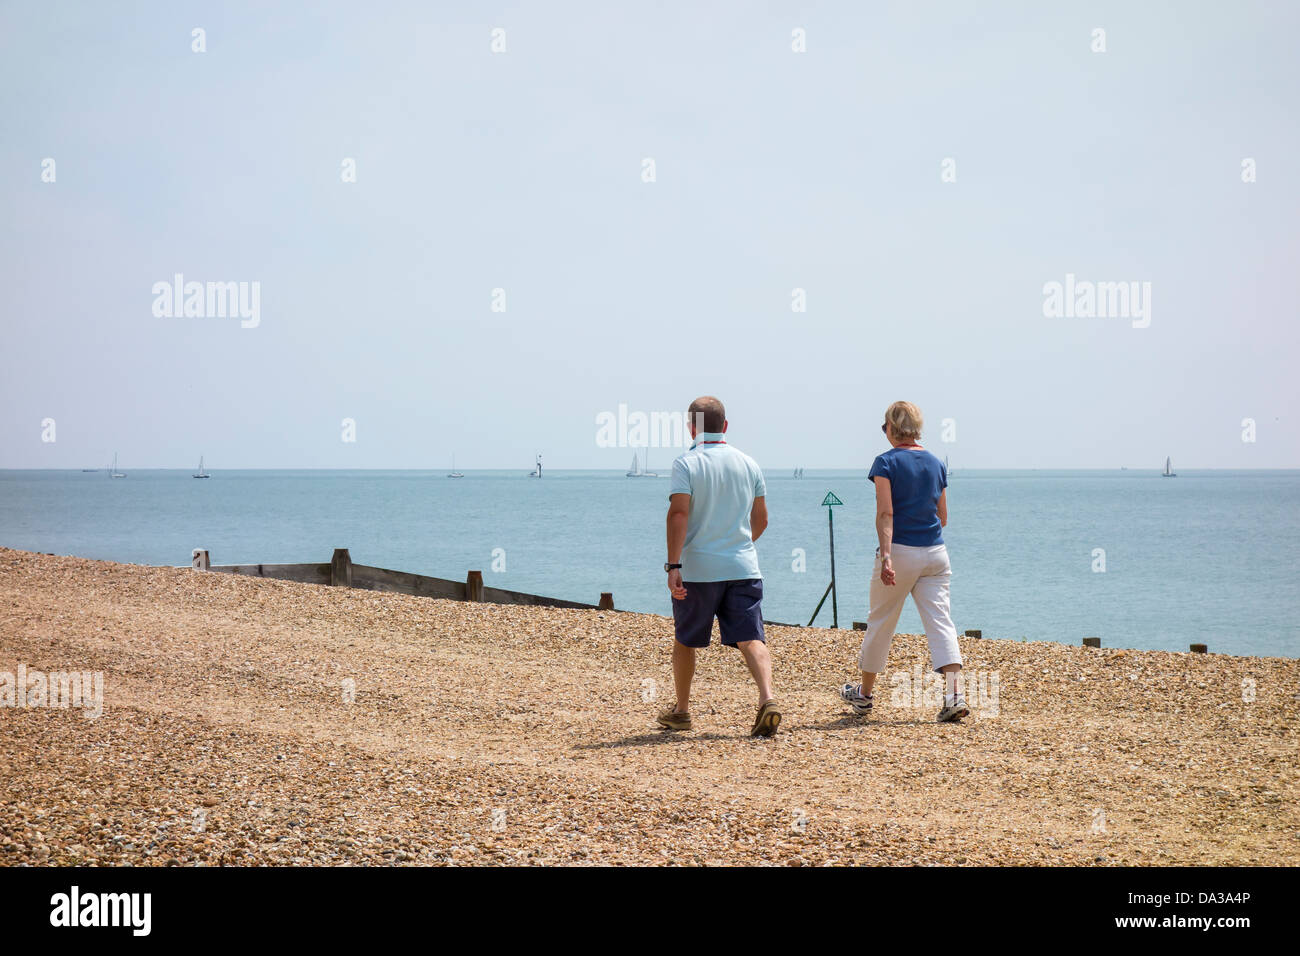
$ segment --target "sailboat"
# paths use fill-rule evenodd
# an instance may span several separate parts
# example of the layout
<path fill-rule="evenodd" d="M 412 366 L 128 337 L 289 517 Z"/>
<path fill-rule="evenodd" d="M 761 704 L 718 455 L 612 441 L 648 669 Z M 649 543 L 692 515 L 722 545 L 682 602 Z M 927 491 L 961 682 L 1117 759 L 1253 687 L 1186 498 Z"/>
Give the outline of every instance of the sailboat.
<path fill-rule="evenodd" d="M 951 478 L 951 470 L 949 464 L 949 460 L 947 455 L 945 455 L 944 462 L 944 467 L 945 475 L 949 478 Z"/>
<path fill-rule="evenodd" d="M 801 466 L 794 469 L 793 477 L 800 480 L 803 476 L 803 467 Z"/>
<path fill-rule="evenodd" d="M 1173 473 L 1171 469 L 1171 459 L 1167 456 L 1164 470 L 1162 473 L 1162 477 L 1170 478 L 1177 477 L 1176 473 Z"/>
<path fill-rule="evenodd" d="M 198 472 L 191 477 L 196 478 L 201 478 L 203 479 L 210 478 L 209 474 L 205 473 L 203 465 L 203 457 L 201 456 L 198 468 Z"/>
<path fill-rule="evenodd" d="M 631 466 L 631 470 L 626 473 L 627 477 L 637 478 L 642 477 L 658 477 L 657 473 L 650 472 L 642 469 L 639 463 L 637 454 L 634 451 L 633 461 Z M 646 462 L 648 469 L 648 451 L 647 449 Z"/>
<path fill-rule="evenodd" d="M 533 478 L 542 478 L 542 466 L 540 453 L 538 453 L 536 457 L 536 464 L 534 470 L 529 473 L 528 477 Z"/>
<path fill-rule="evenodd" d="M 452 478 L 463 478 L 464 475 L 456 470 L 455 465 L 455 458 L 453 453 L 451 472 L 445 477 Z"/>
<path fill-rule="evenodd" d="M 118 472 L 117 461 L 117 453 L 115 453 L 112 466 L 110 470 L 110 477 L 115 479 L 120 478 L 125 478 L 126 475 Z"/>

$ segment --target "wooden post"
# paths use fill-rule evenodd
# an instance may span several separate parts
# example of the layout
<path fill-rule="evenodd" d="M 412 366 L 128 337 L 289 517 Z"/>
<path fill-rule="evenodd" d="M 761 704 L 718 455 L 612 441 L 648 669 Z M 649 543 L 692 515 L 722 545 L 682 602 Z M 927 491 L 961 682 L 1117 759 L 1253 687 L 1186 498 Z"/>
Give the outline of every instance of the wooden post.
<path fill-rule="evenodd" d="M 1083 637 L 1083 646 L 1097 648 L 1101 648 L 1101 641 L 1100 637 Z"/>
<path fill-rule="evenodd" d="M 476 602 L 482 602 L 484 599 L 484 585 L 481 571 L 477 570 L 470 570 L 467 575 L 466 584 L 466 600 Z"/>
<path fill-rule="evenodd" d="M 1193 653 L 1198 653 L 1203 654 L 1207 653 L 1208 649 L 1206 644 L 1190 644 L 1190 651 Z"/>
<path fill-rule="evenodd" d="M 969 629 L 965 631 L 965 637 L 978 638 L 982 638 L 982 630 L 978 629 Z"/>
<path fill-rule="evenodd" d="M 852 621 L 852 629 L 854 630 L 863 631 L 867 630 L 867 622 L 857 621 Z"/>
<path fill-rule="evenodd" d="M 192 568 L 199 570 L 210 570 L 210 556 L 208 551 L 204 549 L 193 549 L 192 554 Z"/>
<path fill-rule="evenodd" d="M 334 550 L 331 562 L 331 585 L 352 587 L 352 565 L 349 550 L 345 548 L 339 548 Z"/>
<path fill-rule="evenodd" d="M 598 606 L 599 610 L 607 610 L 611 611 L 615 609 L 612 592 L 602 592 Z"/>

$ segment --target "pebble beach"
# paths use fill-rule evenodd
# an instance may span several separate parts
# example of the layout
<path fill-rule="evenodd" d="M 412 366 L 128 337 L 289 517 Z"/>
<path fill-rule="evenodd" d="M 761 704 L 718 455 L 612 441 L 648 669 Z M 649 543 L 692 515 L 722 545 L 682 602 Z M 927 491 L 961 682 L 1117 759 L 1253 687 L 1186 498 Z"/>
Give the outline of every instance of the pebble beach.
<path fill-rule="evenodd" d="M 102 673 L 102 711 L 4 702 L 0 710 L 0 865 L 1148 865 L 1300 865 L 1300 662 L 1294 659 L 1089 648 L 983 637 L 961 640 L 974 715 L 959 724 L 935 724 L 923 636 L 898 636 L 870 718 L 857 718 L 836 698 L 836 687 L 854 677 L 859 635 L 849 630 L 770 626 L 767 633 L 784 721 L 772 740 L 748 736 L 757 700 L 737 652 L 716 646 L 700 653 L 691 733 L 661 732 L 653 716 L 671 702 L 671 619 L 657 615 L 465 603 L 170 568 L 119 564 L 0 549 L 0 679 L 7 671 Z"/>

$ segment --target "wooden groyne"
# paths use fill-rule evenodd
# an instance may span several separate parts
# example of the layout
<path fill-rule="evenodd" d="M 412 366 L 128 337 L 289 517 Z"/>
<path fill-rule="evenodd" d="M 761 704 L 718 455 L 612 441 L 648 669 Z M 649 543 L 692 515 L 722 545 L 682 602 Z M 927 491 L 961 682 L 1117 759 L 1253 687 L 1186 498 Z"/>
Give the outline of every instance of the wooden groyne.
<path fill-rule="evenodd" d="M 325 563 L 213 565 L 208 550 L 196 549 L 192 552 L 192 567 L 199 570 L 268 578 L 329 586 L 339 586 L 425 597 L 485 603 L 615 611 L 612 592 L 602 592 L 597 605 L 485 586 L 481 570 L 469 570 L 464 581 L 446 579 L 353 563 L 348 548 L 335 549 L 330 561 Z"/>

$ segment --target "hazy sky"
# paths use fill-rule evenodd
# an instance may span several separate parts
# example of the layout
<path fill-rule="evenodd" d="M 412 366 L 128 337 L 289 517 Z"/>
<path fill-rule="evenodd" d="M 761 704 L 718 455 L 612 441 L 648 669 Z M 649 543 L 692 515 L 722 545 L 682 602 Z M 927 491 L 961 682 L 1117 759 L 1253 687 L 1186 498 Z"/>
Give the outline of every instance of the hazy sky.
<path fill-rule="evenodd" d="M 733 441 L 769 467 L 865 467 L 881 448 L 879 424 L 889 401 L 907 397 L 925 410 L 928 442 L 955 467 L 1156 467 L 1299 467 L 1300 75 L 1298 5 L 1251 3 L 374 3 L 96 3 L 0 3 L 0 467 L 92 467 L 120 452 L 123 467 L 298 467 L 446 467 L 527 469 L 539 449 L 550 468 L 626 468 L 631 452 L 596 444 L 600 412 L 680 410 L 700 392 L 727 402 Z M 155 316 L 155 282 L 258 282 L 259 318 Z M 1045 283 L 1150 282 L 1149 318 L 1045 316 Z M 1242 419 L 1256 420 L 1257 441 L 1242 442 Z M 940 442 L 942 419 L 955 422 L 955 442 Z M 792 311 L 793 289 L 806 290 L 806 312 Z M 650 462 L 664 472 L 672 451 L 657 449 Z"/>

